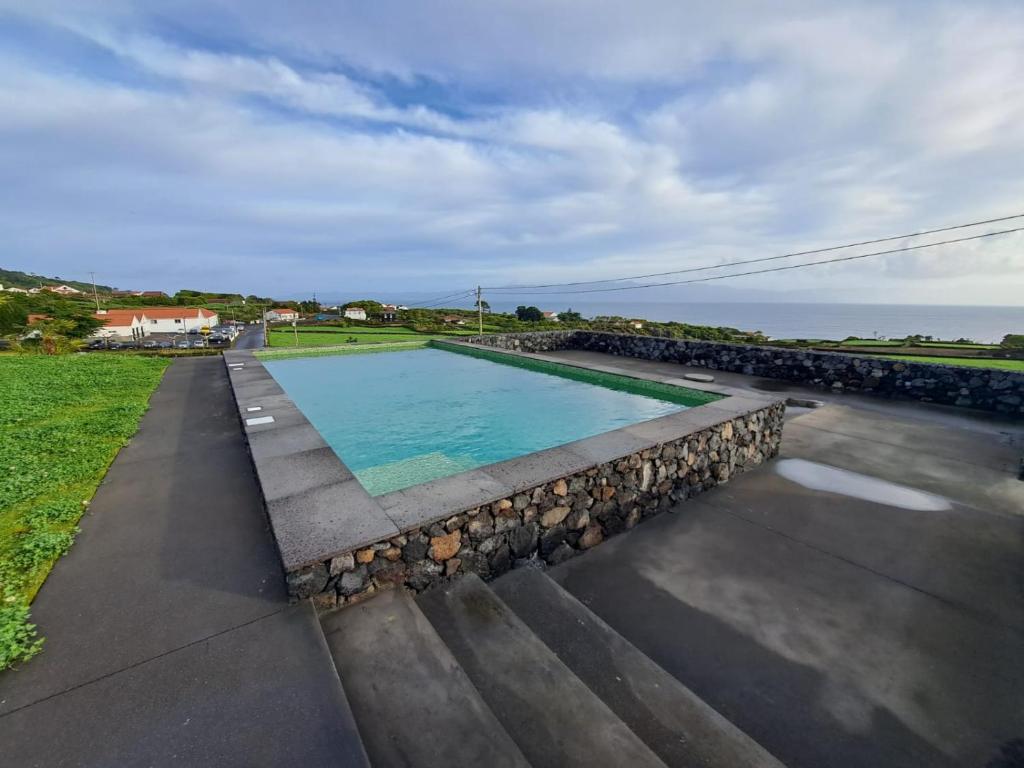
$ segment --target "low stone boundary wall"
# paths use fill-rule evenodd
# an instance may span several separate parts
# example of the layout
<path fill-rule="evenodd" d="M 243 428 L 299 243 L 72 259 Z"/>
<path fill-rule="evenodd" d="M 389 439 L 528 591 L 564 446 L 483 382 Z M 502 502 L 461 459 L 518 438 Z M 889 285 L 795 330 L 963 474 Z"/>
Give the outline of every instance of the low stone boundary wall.
<path fill-rule="evenodd" d="M 677 339 L 576 330 L 469 337 L 467 341 L 488 346 L 524 352 L 540 352 L 575 349 L 682 364 L 788 381 L 841 391 L 850 391 L 965 407 L 1014 415 L 1024 416 L 1024 373 L 991 369 L 894 360 L 872 356 L 775 347 Z"/>
<path fill-rule="evenodd" d="M 780 401 L 740 414 L 718 423 L 529 488 L 479 506 L 452 512 L 436 521 L 287 574 L 289 591 L 293 598 L 312 598 L 320 610 L 361 601 L 379 590 L 401 586 L 419 592 L 462 573 L 473 572 L 488 580 L 516 567 L 540 561 L 554 566 L 670 508 L 673 504 L 727 481 L 730 477 L 776 456 L 781 440 L 784 406 Z"/>

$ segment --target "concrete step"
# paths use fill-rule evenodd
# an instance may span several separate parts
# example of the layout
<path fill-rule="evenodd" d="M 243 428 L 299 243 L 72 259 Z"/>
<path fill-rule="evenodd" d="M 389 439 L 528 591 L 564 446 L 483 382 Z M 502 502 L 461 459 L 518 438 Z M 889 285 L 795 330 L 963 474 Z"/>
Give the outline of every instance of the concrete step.
<path fill-rule="evenodd" d="M 494 768 L 525 768 L 529 765 L 408 593 L 385 592 L 374 599 L 322 617 L 322 627 L 372 763 L 379 766 L 488 766 Z"/>
<path fill-rule="evenodd" d="M 490 584 L 492 589 L 574 673 L 596 694 L 669 766 L 719 768 L 783 768 L 779 761 L 618 633 L 544 573 L 535 569 L 518 569 Z"/>
<path fill-rule="evenodd" d="M 664 768 L 664 764 L 602 701 L 562 663 L 548 647 L 476 575 L 468 575 L 448 587 L 425 593 L 417 602 L 491 708 L 534 768 L 629 766 L 633 768 Z"/>

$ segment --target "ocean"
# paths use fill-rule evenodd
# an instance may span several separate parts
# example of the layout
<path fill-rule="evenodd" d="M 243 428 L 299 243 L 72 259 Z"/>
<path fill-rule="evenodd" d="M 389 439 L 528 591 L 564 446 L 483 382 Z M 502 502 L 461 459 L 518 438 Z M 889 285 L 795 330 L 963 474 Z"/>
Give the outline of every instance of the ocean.
<path fill-rule="evenodd" d="M 758 330 L 772 338 L 781 339 L 795 338 L 840 340 L 849 336 L 901 338 L 915 334 L 928 335 L 945 340 L 967 338 L 980 343 L 999 342 L 1008 333 L 1024 334 L 1024 307 L 797 303 L 683 303 L 638 301 L 634 302 L 571 302 L 571 308 L 587 317 L 598 315 L 615 315 L 661 321 L 675 321 L 701 325 L 727 326 L 749 331 Z M 497 311 L 513 311 L 522 301 L 512 302 L 490 301 L 491 307 Z M 541 309 L 559 311 L 567 307 L 544 305 Z"/>

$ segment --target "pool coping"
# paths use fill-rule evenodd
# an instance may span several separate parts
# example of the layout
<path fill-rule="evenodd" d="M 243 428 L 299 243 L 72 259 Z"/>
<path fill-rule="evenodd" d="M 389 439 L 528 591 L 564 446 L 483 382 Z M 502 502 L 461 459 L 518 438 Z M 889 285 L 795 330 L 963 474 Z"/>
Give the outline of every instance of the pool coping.
<path fill-rule="evenodd" d="M 558 360 L 558 364 L 721 395 L 722 399 L 557 446 L 377 496 L 370 495 L 251 350 L 229 350 L 223 354 L 228 377 L 285 572 L 292 572 L 443 520 L 470 508 L 482 506 L 558 479 L 648 449 L 782 402 L 783 398 L 756 394 L 732 387 L 606 365 Z M 505 350 L 446 339 L 443 344 L 487 351 L 551 363 L 543 354 Z"/>

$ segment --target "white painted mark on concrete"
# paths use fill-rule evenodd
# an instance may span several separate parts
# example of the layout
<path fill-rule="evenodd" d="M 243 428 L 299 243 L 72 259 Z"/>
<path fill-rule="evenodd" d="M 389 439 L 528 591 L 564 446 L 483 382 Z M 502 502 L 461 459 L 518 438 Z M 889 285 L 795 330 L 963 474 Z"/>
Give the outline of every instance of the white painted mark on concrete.
<path fill-rule="evenodd" d="M 697 373 L 686 373 L 683 377 L 684 379 L 692 381 L 709 383 L 714 381 L 714 377 L 713 375 Z"/>
<path fill-rule="evenodd" d="M 264 424 L 273 423 L 275 420 L 273 416 L 264 416 L 251 418 L 246 419 L 246 424 L 251 426 Z"/>
<path fill-rule="evenodd" d="M 257 412 L 262 410 L 262 406 L 248 406 L 250 407 L 246 407 L 246 411 L 249 412 Z"/>
<path fill-rule="evenodd" d="M 244 363 L 233 363 L 228 366 L 230 368 L 236 369 L 244 367 Z"/>
<path fill-rule="evenodd" d="M 943 497 L 840 468 L 801 459 L 784 459 L 776 462 L 775 467 L 779 475 L 806 488 L 840 494 L 872 502 L 918 511 L 938 511 L 951 509 L 951 503 Z"/>

